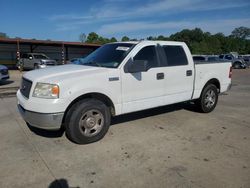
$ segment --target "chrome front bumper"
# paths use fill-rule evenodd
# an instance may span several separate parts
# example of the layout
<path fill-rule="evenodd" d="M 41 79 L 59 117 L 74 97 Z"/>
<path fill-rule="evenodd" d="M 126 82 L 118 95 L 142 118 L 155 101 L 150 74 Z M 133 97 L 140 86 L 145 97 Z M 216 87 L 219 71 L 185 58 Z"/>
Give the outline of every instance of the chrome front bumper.
<path fill-rule="evenodd" d="M 35 127 L 42 129 L 49 130 L 59 130 L 61 127 L 64 114 L 63 112 L 61 113 L 40 113 L 28 111 L 23 108 L 19 103 L 18 105 L 18 109 L 20 113 L 24 120 L 32 126 Z"/>

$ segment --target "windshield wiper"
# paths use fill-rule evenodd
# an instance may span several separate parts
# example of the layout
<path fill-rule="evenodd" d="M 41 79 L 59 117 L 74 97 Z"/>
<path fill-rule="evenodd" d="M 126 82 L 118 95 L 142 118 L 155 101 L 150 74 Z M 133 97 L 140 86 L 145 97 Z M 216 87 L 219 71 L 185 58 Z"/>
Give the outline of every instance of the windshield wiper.
<path fill-rule="evenodd" d="M 85 65 L 95 65 L 99 67 L 102 67 L 102 65 L 96 62 L 92 61 L 82 64 Z"/>

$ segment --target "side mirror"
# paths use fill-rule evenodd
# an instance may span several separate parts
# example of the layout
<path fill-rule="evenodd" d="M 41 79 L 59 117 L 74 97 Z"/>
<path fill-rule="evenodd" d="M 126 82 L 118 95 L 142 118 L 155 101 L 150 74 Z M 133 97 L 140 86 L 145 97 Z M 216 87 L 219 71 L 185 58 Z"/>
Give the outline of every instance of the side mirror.
<path fill-rule="evenodd" d="M 131 73 L 143 72 L 147 72 L 148 70 L 148 61 L 146 60 L 133 60 L 135 61 L 131 61 L 128 63 L 127 70 L 126 72 Z"/>

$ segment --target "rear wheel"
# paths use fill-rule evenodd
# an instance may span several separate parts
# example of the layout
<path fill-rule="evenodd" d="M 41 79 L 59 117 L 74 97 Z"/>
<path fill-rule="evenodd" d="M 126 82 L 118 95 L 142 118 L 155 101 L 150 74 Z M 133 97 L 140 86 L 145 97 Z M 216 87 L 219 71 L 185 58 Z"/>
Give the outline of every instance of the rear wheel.
<path fill-rule="evenodd" d="M 98 100 L 94 99 L 85 99 L 85 100 L 78 102 L 72 106 L 68 113 L 67 112 L 66 123 L 66 133 L 69 139 L 74 142 L 80 144 L 86 144 L 90 143 L 95 142 L 103 138 L 107 132 L 109 128 L 110 122 L 110 112 L 108 108 L 105 104 Z"/>
<path fill-rule="evenodd" d="M 201 96 L 196 102 L 197 105 L 200 111 L 204 113 L 208 113 L 212 111 L 213 111 L 217 104 L 218 100 L 218 89 L 215 85 L 211 84 L 208 84 L 203 90 Z"/>

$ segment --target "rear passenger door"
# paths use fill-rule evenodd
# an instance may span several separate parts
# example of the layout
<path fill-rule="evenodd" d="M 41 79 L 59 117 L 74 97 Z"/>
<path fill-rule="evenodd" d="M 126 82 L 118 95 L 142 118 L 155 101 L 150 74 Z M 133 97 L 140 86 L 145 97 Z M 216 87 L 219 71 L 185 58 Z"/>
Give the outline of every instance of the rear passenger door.
<path fill-rule="evenodd" d="M 192 63 L 189 63 L 184 48 L 180 45 L 162 45 L 159 49 L 161 56 L 162 60 L 161 61 L 162 70 L 164 71 L 165 79 L 164 96 L 165 94 L 164 100 L 164 104 L 171 104 L 173 103 L 186 101 L 191 99 L 193 91 L 194 73 L 194 68 Z"/>

